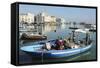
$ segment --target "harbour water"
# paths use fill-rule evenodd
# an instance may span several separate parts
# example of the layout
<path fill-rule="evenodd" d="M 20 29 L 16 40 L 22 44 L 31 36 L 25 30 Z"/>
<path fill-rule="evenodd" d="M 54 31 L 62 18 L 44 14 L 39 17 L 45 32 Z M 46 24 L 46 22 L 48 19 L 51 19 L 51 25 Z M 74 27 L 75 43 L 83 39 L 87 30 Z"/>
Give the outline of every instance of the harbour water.
<path fill-rule="evenodd" d="M 74 56 L 67 58 L 69 57 L 65 58 L 67 57 L 56 59 L 46 59 L 43 57 L 39 58 L 41 59 L 31 58 L 33 57 L 29 55 L 24 52 L 23 52 L 19 49 L 20 50 L 19 53 L 19 63 L 23 64 L 26 63 L 41 63 L 56 62 L 63 62 L 74 61 L 89 60 L 95 60 L 96 58 L 96 45 L 97 47 L 96 42 L 96 32 L 90 32 L 90 37 L 93 41 L 93 45 L 91 49 L 88 51 L 83 53 L 77 54 L 79 55 Z M 63 24 L 59 26 L 60 25 L 56 26 L 58 25 L 46 25 L 40 24 L 42 25 L 36 26 L 35 27 L 37 30 L 37 32 L 31 32 L 35 34 L 36 33 L 40 33 L 47 36 L 47 40 L 44 40 L 44 41 L 57 39 L 58 37 L 62 37 L 63 39 L 67 38 L 71 36 L 71 33 L 73 29 L 69 29 L 70 26 L 74 26 L 73 25 L 67 24 Z M 35 41 L 37 42 L 29 41 L 24 41 L 24 43 L 19 45 L 19 47 L 24 46 L 29 46 L 30 44 L 34 44 L 33 45 L 37 43 L 38 42 L 42 42 L 40 41 Z M 77 39 L 83 39 L 85 36 L 85 34 L 80 34 L 79 36 L 78 34 L 78 38 L 74 41 L 77 41 Z M 78 27 L 85 28 L 79 25 L 76 26 Z"/>

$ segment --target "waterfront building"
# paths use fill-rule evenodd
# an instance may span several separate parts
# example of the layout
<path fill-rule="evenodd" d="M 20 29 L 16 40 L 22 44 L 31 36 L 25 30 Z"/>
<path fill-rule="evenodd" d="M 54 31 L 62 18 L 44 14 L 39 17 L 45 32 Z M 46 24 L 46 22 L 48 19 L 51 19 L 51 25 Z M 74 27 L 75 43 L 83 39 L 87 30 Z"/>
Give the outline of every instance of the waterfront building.
<path fill-rule="evenodd" d="M 56 21 L 58 25 L 63 24 L 65 23 L 65 19 L 63 18 L 56 18 Z"/>
<path fill-rule="evenodd" d="M 19 23 L 26 23 L 31 24 L 29 23 L 34 23 L 34 15 L 30 13 L 26 13 L 28 14 L 19 14 Z"/>
<path fill-rule="evenodd" d="M 20 36 L 24 33 L 26 33 L 34 31 L 34 24 L 33 26 L 34 20 L 34 15 L 30 13 L 25 13 L 27 14 L 19 14 L 19 28 Z"/>
<path fill-rule="evenodd" d="M 44 12 L 42 13 L 40 13 L 35 16 L 35 21 L 37 24 L 42 23 L 46 24 L 49 23 L 56 23 L 56 17 L 55 16 L 51 16 Z"/>
<path fill-rule="evenodd" d="M 43 18 L 45 14 L 41 13 L 40 13 L 36 15 L 35 16 L 35 23 L 40 24 L 38 23 L 43 23 Z"/>
<path fill-rule="evenodd" d="M 91 25 L 93 24 L 85 24 L 85 28 L 91 28 Z"/>

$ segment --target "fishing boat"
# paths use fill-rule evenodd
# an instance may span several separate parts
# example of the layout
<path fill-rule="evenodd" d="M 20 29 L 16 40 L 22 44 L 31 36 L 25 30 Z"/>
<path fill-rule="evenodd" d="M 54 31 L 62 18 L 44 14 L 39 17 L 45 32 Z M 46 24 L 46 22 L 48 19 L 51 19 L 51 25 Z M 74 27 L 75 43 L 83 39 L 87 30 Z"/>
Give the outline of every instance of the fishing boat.
<path fill-rule="evenodd" d="M 71 48 L 65 48 L 61 50 L 56 49 L 52 49 L 52 48 L 48 50 L 47 49 L 43 49 L 43 48 L 45 44 L 45 42 L 40 42 L 37 44 L 26 46 L 21 47 L 20 50 L 23 51 L 28 54 L 34 57 L 38 58 L 42 57 L 47 58 L 57 58 L 68 57 L 79 54 L 83 52 L 88 51 L 90 48 L 91 50 L 92 44 L 92 42 L 89 38 L 89 33 L 88 35 L 89 31 L 90 30 L 86 30 L 78 29 L 74 31 L 73 32 L 73 36 L 74 36 L 74 32 L 79 32 L 87 34 L 86 35 L 86 37 L 85 42 L 82 42 L 83 40 L 80 41 L 80 43 L 76 43 L 74 42 L 74 38 L 70 41 L 72 42 L 69 42 L 69 45 L 66 45 L 70 47 Z M 50 46 L 55 45 L 56 40 L 49 40 L 51 41 L 47 41 L 46 43 L 50 43 L 52 45 Z"/>
<path fill-rule="evenodd" d="M 94 28 L 90 28 L 89 31 L 94 32 L 96 32 L 96 27 L 92 27 Z"/>
<path fill-rule="evenodd" d="M 40 34 L 36 35 L 30 34 L 32 35 L 23 33 L 21 37 L 21 40 L 33 40 L 33 41 L 46 40 L 47 38 L 47 36 L 43 35 L 38 35 Z"/>

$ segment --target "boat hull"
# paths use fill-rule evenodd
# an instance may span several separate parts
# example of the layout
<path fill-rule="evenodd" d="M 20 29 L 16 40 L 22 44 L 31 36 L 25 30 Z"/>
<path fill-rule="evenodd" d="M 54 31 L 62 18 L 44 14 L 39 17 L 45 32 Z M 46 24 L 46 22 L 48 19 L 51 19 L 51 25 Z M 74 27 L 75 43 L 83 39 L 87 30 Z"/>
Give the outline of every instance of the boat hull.
<path fill-rule="evenodd" d="M 32 57 L 41 58 L 41 57 L 48 58 L 58 58 L 67 57 L 79 54 L 89 50 L 92 46 L 92 44 L 89 45 L 81 48 L 65 49 L 66 50 L 48 50 L 50 51 L 45 50 L 41 50 L 41 47 L 44 45 L 40 44 L 42 45 L 38 44 L 40 45 L 33 45 L 21 47 L 20 49 L 26 53 L 32 56 Z"/>
<path fill-rule="evenodd" d="M 46 40 L 47 38 L 47 36 L 37 35 L 32 35 L 28 36 L 27 34 L 22 34 L 21 39 L 22 40 L 32 40 L 36 41 L 41 40 Z"/>

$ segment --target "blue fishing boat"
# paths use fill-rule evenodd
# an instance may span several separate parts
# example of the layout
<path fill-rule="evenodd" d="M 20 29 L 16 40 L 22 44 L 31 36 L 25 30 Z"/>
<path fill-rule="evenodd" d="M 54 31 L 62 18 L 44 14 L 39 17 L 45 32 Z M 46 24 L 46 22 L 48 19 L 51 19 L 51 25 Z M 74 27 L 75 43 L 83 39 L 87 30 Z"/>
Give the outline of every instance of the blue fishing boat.
<path fill-rule="evenodd" d="M 76 30 L 72 33 L 77 32 L 79 32 L 86 33 L 86 41 L 85 39 L 86 42 L 81 43 L 69 42 L 69 45 L 66 45 L 70 47 L 71 48 L 65 48 L 61 50 L 56 49 L 52 49 L 52 48 L 51 49 L 47 50 L 48 49 L 43 49 L 44 45 L 45 47 L 45 42 L 41 42 L 33 45 L 25 46 L 21 47 L 20 50 L 23 51 L 28 54 L 32 55 L 33 57 L 40 58 L 41 56 L 45 58 L 58 58 L 67 57 L 79 54 L 88 50 L 91 49 L 92 45 L 92 43 L 89 38 L 88 35 L 89 35 L 88 32 L 90 30 L 84 30 L 78 29 Z M 49 46 L 53 47 L 51 46 L 54 45 L 55 45 L 56 40 L 49 40 L 51 41 L 47 41 L 46 43 L 50 43 L 51 45 Z M 70 40 L 72 41 L 73 40 L 74 42 L 74 39 Z M 74 34 L 73 35 L 74 37 Z"/>

